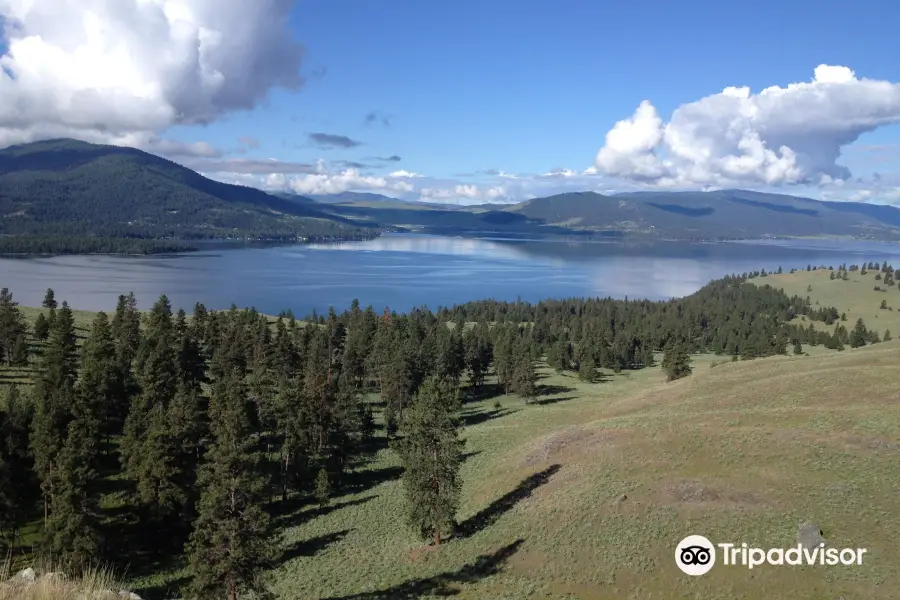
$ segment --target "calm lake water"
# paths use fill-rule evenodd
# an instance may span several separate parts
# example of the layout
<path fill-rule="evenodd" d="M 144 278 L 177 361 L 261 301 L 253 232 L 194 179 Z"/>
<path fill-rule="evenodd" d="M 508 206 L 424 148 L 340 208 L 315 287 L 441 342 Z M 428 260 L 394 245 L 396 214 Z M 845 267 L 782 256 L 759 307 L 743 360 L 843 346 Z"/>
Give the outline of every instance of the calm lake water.
<path fill-rule="evenodd" d="M 760 269 L 806 268 L 807 264 L 837 265 L 843 262 L 884 261 L 900 264 L 900 245 L 863 242 L 795 241 L 740 243 L 673 243 L 633 244 L 534 240 L 474 239 L 393 233 L 371 241 L 323 245 L 212 249 L 196 253 L 147 257 L 75 256 L 0 259 L 0 285 L 10 288 L 19 303 L 38 306 L 47 287 L 53 287 L 58 298 L 79 309 L 112 310 L 119 294 L 134 291 L 142 308 L 148 307 L 164 292 L 175 306 L 190 311 L 197 300 L 210 308 L 253 307 L 271 315 L 290 308 L 297 315 L 347 308 L 355 298 L 381 312 L 385 306 L 400 311 L 423 305 L 433 308 L 476 299 L 523 300 L 588 296 L 663 299 L 688 295 L 721 275 Z"/>

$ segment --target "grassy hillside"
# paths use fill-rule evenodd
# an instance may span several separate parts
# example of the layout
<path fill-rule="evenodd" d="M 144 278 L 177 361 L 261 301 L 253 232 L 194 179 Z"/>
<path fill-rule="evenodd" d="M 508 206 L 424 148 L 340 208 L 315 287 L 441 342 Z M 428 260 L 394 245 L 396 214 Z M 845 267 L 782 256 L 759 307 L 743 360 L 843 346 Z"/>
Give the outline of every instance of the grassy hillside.
<path fill-rule="evenodd" d="M 826 269 L 819 269 L 815 271 L 801 271 L 791 274 L 770 275 L 765 278 L 759 278 L 751 280 L 759 284 L 768 284 L 783 290 L 789 295 L 809 296 L 813 302 L 818 301 L 821 306 L 833 306 L 847 315 L 847 320 L 844 324 L 848 329 L 852 327 L 858 318 L 862 318 L 869 329 L 874 329 L 882 337 L 886 329 L 890 330 L 893 337 L 897 337 L 900 332 L 900 289 L 896 286 L 886 287 L 882 281 L 875 278 L 880 274 L 874 270 L 863 274 L 859 271 L 848 272 L 848 280 L 830 279 L 830 271 Z M 823 323 L 817 322 L 816 326 L 824 330 L 832 330 Z M 880 309 L 882 299 L 886 302 L 888 309 Z M 875 286 L 879 286 L 883 291 L 875 291 Z"/>
<path fill-rule="evenodd" d="M 900 385 L 900 340 L 840 352 L 808 347 L 809 355 L 730 362 L 727 357 L 695 356 L 693 376 L 668 384 L 658 367 L 616 375 L 606 371 L 602 381 L 591 385 L 541 367 L 538 401 L 527 406 L 519 397 L 503 396 L 464 404 L 465 454 L 459 536 L 436 548 L 424 546 L 404 524 L 399 463 L 391 450 L 383 447 L 371 462 L 360 466 L 326 507 L 304 503 L 276 516 L 282 554 L 265 578 L 276 597 L 358 600 L 455 596 L 463 599 L 548 599 L 789 598 L 796 599 L 844 598 L 889 599 L 900 589 L 900 550 L 894 542 L 900 532 L 900 463 L 897 459 L 900 419 L 896 391 Z M 686 577 L 673 565 L 673 548 L 684 536 L 701 533 L 715 542 L 744 542 L 765 548 L 795 546 L 798 526 L 807 519 L 818 523 L 831 546 L 869 549 L 861 567 L 717 567 L 701 578 Z M 825 306 L 831 288 L 837 307 L 869 315 L 869 276 L 829 285 L 827 271 L 768 277 L 757 281 L 797 287 Z M 177 563 L 129 573 L 128 587 L 149 599 L 169 597 L 186 580 L 183 565 Z M 78 313 L 81 328 L 90 313 Z"/>
<path fill-rule="evenodd" d="M 333 236 L 362 235 L 348 220 L 324 213 L 311 205 L 288 201 L 253 188 L 231 185 L 213 181 L 170 161 L 135 149 L 91 144 L 72 140 L 53 140 L 5 148 L 0 154 L 0 235 L 62 237 L 165 238 L 186 239 L 240 237 L 277 239 L 301 236 Z"/>
<path fill-rule="evenodd" d="M 525 407 L 518 398 L 501 397 L 499 407 L 478 402 L 466 406 L 466 453 L 461 524 L 465 536 L 435 549 L 423 547 L 404 527 L 397 463 L 387 449 L 357 477 L 358 491 L 339 497 L 328 509 L 306 507 L 283 519 L 285 559 L 267 578 L 278 597 L 363 599 L 456 596 L 462 599 L 491 598 L 777 598 L 891 598 L 900 581 L 897 549 L 900 465 L 896 458 L 900 413 L 894 394 L 900 380 L 895 366 L 900 357 L 900 345 L 894 342 L 852 351 L 724 364 L 711 370 L 709 358 L 698 359 L 693 377 L 667 384 L 657 368 L 595 384 L 583 384 L 570 377 L 545 374 L 541 404 Z M 832 545 L 869 548 L 868 560 L 860 567 L 806 568 L 717 568 L 701 579 L 682 576 L 671 560 L 675 544 L 688 534 L 701 533 L 715 541 L 747 542 L 765 547 L 794 546 L 797 526 L 807 518 L 818 522 Z M 135 583 L 160 584 L 157 577 Z"/>
<path fill-rule="evenodd" d="M 695 238 L 755 238 L 767 236 L 845 236 L 895 240 L 900 238 L 900 210 L 893 207 L 877 207 L 855 203 L 824 202 L 791 196 L 735 190 L 709 192 L 640 192 L 606 196 L 591 192 L 568 193 L 530 200 L 513 206 L 509 210 L 533 220 L 566 227 L 596 230 L 611 230 L 686 239 Z"/>

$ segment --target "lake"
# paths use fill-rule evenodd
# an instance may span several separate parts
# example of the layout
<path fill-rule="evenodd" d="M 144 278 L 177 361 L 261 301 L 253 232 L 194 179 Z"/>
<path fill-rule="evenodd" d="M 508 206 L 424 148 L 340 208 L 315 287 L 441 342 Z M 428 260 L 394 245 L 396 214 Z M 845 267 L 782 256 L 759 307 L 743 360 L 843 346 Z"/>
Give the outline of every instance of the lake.
<path fill-rule="evenodd" d="M 119 294 L 134 291 L 142 308 L 147 308 L 164 292 L 173 304 L 190 312 L 195 302 L 203 302 L 208 308 L 251 307 L 272 315 L 289 308 L 300 317 L 315 309 L 321 313 L 333 305 L 340 312 L 356 298 L 380 312 L 386 306 L 399 311 L 426 304 L 430 309 L 476 299 L 521 300 L 590 296 L 664 299 L 689 295 L 715 277 L 759 269 L 805 269 L 808 264 L 821 265 L 882 261 L 900 265 L 900 245 L 871 242 L 805 240 L 726 243 L 624 243 L 480 238 L 476 239 L 406 234 L 388 234 L 371 241 L 313 245 L 213 248 L 188 254 L 136 257 L 91 255 L 0 259 L 0 285 L 8 287 L 22 305 L 39 305 L 48 286 L 54 288 L 58 301 L 67 300 L 74 309 L 113 310 Z"/>

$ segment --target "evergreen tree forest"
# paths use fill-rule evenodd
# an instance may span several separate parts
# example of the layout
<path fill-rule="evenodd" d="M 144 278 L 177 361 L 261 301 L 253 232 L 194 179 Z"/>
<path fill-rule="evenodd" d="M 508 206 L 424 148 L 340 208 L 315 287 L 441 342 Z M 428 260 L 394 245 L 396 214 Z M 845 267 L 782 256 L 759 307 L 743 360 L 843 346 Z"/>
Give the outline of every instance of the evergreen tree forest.
<path fill-rule="evenodd" d="M 479 301 L 448 308 L 377 312 L 354 301 L 349 310 L 297 319 L 289 312 L 273 318 L 249 309 L 175 311 L 164 295 L 148 310 L 139 313 L 134 295 L 122 295 L 112 315 L 97 313 L 88 331 L 79 337 L 70 307 L 48 290 L 40 320 L 29 329 L 10 292 L 0 291 L 0 354 L 7 364 L 31 364 L 34 374 L 30 385 L 7 386 L 0 413 L 0 552 L 15 546 L 25 525 L 40 524 L 35 550 L 70 568 L 101 563 L 125 569 L 184 555 L 191 577 L 191 598 L 236 598 L 239 590 L 259 586 L 259 574 L 274 562 L 272 537 L 279 516 L 299 501 L 327 505 L 330 495 L 349 486 L 349 473 L 388 442 L 405 468 L 402 475 L 411 534 L 436 544 L 452 539 L 459 496 L 462 428 L 459 412 L 466 401 L 510 392 L 529 402 L 538 392 L 537 364 L 593 382 L 601 369 L 619 372 L 654 366 L 660 352 L 670 380 L 689 375 L 691 353 L 707 352 L 747 359 L 784 353 L 797 344 L 822 344 L 836 349 L 879 341 L 860 320 L 849 333 L 833 308 L 812 307 L 808 300 L 734 276 L 714 281 L 687 298 L 661 302 L 606 299 L 547 300 L 540 303 Z M 832 334 L 814 328 L 812 320 L 835 325 Z M 809 327 L 790 323 L 803 314 Z"/>

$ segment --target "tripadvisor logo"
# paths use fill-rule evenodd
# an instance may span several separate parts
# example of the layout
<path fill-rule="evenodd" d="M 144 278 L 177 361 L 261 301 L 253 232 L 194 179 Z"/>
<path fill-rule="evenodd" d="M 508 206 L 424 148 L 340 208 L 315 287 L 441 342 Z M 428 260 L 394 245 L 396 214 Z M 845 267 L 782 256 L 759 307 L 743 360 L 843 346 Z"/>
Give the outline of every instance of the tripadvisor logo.
<path fill-rule="evenodd" d="M 723 566 L 743 566 L 749 569 L 768 564 L 774 566 L 822 565 L 826 566 L 845 565 L 861 565 L 866 549 L 839 548 L 826 548 L 824 542 L 812 547 L 805 547 L 801 544 L 787 549 L 779 548 L 764 549 L 749 546 L 746 542 L 742 544 L 724 543 L 714 544 L 704 536 L 692 535 L 685 538 L 677 545 L 675 553 L 676 565 L 685 573 L 692 576 L 703 575 L 710 571 L 717 561 L 717 549 Z"/>

